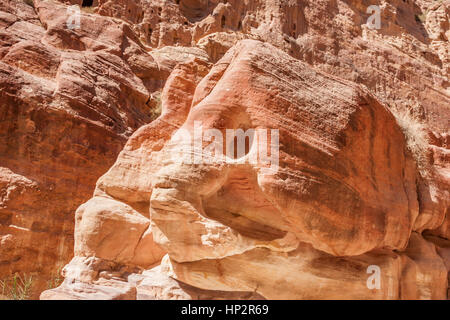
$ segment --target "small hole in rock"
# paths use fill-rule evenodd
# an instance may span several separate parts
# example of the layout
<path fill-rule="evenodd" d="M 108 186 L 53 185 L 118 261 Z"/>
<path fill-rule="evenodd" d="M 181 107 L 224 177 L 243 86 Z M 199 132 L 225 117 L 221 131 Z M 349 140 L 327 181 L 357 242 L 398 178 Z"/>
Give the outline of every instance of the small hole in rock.
<path fill-rule="evenodd" d="M 226 17 L 224 16 L 222 16 L 221 21 L 221 27 L 223 28 L 225 25 L 226 21 Z"/>
<path fill-rule="evenodd" d="M 82 7 L 91 7 L 93 4 L 93 0 L 83 0 L 82 5 Z"/>

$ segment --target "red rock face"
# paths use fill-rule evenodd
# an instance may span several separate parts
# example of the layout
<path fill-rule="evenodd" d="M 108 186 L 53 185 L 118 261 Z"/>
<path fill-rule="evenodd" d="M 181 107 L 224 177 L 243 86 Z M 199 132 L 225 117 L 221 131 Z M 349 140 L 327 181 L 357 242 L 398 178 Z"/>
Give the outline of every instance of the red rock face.
<path fill-rule="evenodd" d="M 73 253 L 74 210 L 91 196 L 97 179 L 111 166 L 131 133 L 140 126 L 152 120 L 151 93 L 157 90 L 164 79 L 158 69 L 158 65 L 139 43 L 127 25 L 109 18 L 81 16 L 81 29 L 73 32 L 65 27 L 67 16 L 66 7 L 47 2 L 36 3 L 34 8 L 21 1 L 3 1 L 0 5 L 1 26 L 0 69 L 0 165 L 1 169 L 0 186 L 0 279 L 16 272 L 33 274 L 37 280 L 36 291 L 44 289 L 50 273 L 70 260 Z"/>
<path fill-rule="evenodd" d="M 99 180 L 94 198 L 77 210 L 75 258 L 65 269 L 66 281 L 60 288 L 44 292 L 41 298 L 96 298 L 88 292 L 99 292 L 106 284 L 107 290 L 102 298 L 118 299 L 122 297 L 116 290 L 124 286 L 132 298 L 168 298 L 173 290 L 177 298 L 196 298 L 192 290 L 205 290 L 210 298 L 220 298 L 224 291 L 234 295 L 255 292 L 266 299 L 444 299 L 447 294 L 447 268 L 434 246 L 413 229 L 420 219 L 425 225 L 442 214 L 437 208 L 431 213 L 420 209 L 420 196 L 426 196 L 429 189 L 417 190 L 419 173 L 412 154 L 408 151 L 407 142 L 394 116 L 368 92 L 355 84 L 317 71 L 268 44 L 248 39 L 237 44 L 205 75 L 199 74 L 199 60 L 177 66 L 164 88 L 163 113 L 159 119 L 135 133 L 110 171 Z M 177 155 L 182 141 L 176 135 L 183 131 L 194 136 L 196 120 L 206 129 L 257 128 L 279 129 L 279 168 L 275 171 L 265 165 L 244 163 L 222 163 L 217 159 L 209 164 L 178 161 L 178 157 L 195 157 L 195 151 Z M 108 281 L 88 265 L 91 256 L 137 269 L 132 273 L 137 280 L 124 279 L 120 284 Z M 374 266 L 381 269 L 381 288 L 374 289 L 367 286 L 367 270 Z M 86 279 L 76 275 L 79 269 L 95 274 Z M 166 251 L 160 267 L 142 272 L 158 262 Z M 112 269 L 103 268 L 107 280 Z M 257 148 L 250 145 L 249 158 Z M 186 93 L 180 101 L 180 91 Z M 167 276 L 178 281 L 169 282 Z"/>
<path fill-rule="evenodd" d="M 46 276 L 75 255 L 62 272 L 66 280 L 59 288 L 43 292 L 41 299 L 178 299 L 219 298 L 246 299 L 443 299 L 447 297 L 448 251 L 450 235 L 449 99 L 449 1 L 380 1 L 380 29 L 369 29 L 367 4 L 351 0 L 284 1 L 280 0 L 221 1 L 177 0 L 93 1 L 93 7 L 81 9 L 79 26 L 68 25 L 80 0 L 26 2 L 4 0 L 0 5 L 0 140 L 0 276 L 22 271 Z M 194 164 L 179 161 L 196 155 L 183 138 L 195 135 L 196 123 L 225 138 L 227 129 L 256 129 L 279 130 L 278 169 L 263 163 L 220 162 L 220 153 L 214 153 L 213 161 Z M 264 144 L 257 135 L 241 159 L 250 159 Z M 380 287 L 368 285 L 368 270 L 380 270 Z M 227 140 L 219 150 L 226 153 Z"/>

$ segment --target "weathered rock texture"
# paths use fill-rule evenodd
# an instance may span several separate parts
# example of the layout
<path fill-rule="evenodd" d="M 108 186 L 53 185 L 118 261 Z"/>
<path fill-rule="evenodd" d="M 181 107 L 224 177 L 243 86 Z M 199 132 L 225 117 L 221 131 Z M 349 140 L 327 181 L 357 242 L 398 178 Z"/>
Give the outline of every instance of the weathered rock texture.
<path fill-rule="evenodd" d="M 74 259 L 63 269 L 65 281 L 59 288 L 42 293 L 43 299 L 225 299 L 447 299 L 448 251 L 450 238 L 449 77 L 450 1 L 256 0 L 237 1 L 167 0 L 94 1 L 94 7 L 81 10 L 80 28 L 68 28 L 69 4 L 81 4 L 80 0 L 34 1 L 34 8 L 18 0 L 1 2 L 1 104 L 2 137 L 0 185 L 2 191 L 0 272 L 12 272 L 53 265 L 70 257 L 72 226 L 75 219 Z M 194 165 L 178 162 L 177 153 L 185 144 L 178 133 L 193 133 L 196 120 L 206 129 L 279 129 L 279 170 L 260 164 L 211 162 Z M 381 10 L 381 30 L 367 27 L 367 6 L 378 4 Z M 379 266 L 381 281 L 379 289 L 368 289 L 369 266 Z M 87 203 L 95 180 L 108 169 L 129 135 L 137 128 L 108 172 L 99 179 L 92 198 Z M 251 158 L 262 143 L 255 139 L 244 158 Z M 159 96 L 163 113 L 154 121 Z"/>
<path fill-rule="evenodd" d="M 170 71 L 169 67 L 160 67 L 142 45 L 128 25 L 112 18 L 82 14 L 80 29 L 67 29 L 68 14 L 66 7 L 52 2 L 35 2 L 34 8 L 23 1 L 0 1 L 0 280 L 13 273 L 32 274 L 35 280 L 34 288 L 37 293 L 46 288 L 50 275 L 69 261 L 73 254 L 74 210 L 91 197 L 96 181 L 113 163 L 132 132 L 155 117 L 153 110 L 157 104 L 152 94 L 159 91 Z"/>

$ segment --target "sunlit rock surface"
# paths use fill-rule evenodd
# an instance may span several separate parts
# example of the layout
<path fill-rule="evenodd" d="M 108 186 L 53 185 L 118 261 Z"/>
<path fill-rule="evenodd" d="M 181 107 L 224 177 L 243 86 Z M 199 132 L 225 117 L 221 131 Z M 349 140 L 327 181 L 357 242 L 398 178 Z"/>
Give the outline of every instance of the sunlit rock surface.
<path fill-rule="evenodd" d="M 211 1 L 189 0 L 95 0 L 92 7 L 81 7 L 78 25 L 73 15 L 81 0 L 46 1 L 1 0 L 0 9 L 0 280 L 15 273 L 34 275 L 33 297 L 37 297 L 55 272 L 75 257 L 62 272 L 66 279 L 60 288 L 44 292 L 41 298 L 92 299 L 235 299 L 336 299 L 446 299 L 450 230 L 449 101 L 449 30 L 450 0 L 379 1 L 381 29 L 370 29 L 368 3 L 350 0 L 246 0 Z M 279 130 L 279 169 L 263 164 L 220 163 L 182 164 L 177 156 L 185 143 L 181 133 L 195 134 L 195 123 L 201 122 L 204 129 L 258 129 Z M 370 266 L 380 267 L 380 288 L 369 289 Z M 255 140 L 242 160 L 251 158 L 262 144 Z"/>

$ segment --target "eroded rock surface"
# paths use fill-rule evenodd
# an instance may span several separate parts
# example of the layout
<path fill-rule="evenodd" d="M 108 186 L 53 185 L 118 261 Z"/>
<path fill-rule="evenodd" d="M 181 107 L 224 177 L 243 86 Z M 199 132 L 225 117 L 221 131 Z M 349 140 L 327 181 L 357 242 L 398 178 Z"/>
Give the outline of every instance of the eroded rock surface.
<path fill-rule="evenodd" d="M 161 67 L 145 49 L 129 26 L 121 21 L 106 17 L 81 13 L 80 28 L 69 29 L 66 24 L 69 14 L 66 6 L 47 1 L 34 1 L 34 7 L 22 1 L 3 0 L 0 4 L 0 239 L 0 280 L 16 272 L 33 276 L 35 293 L 46 289 L 50 276 L 70 260 L 73 254 L 74 210 L 92 196 L 96 180 L 112 165 L 131 133 L 154 118 L 155 98 L 173 66 Z"/>
<path fill-rule="evenodd" d="M 324 299 L 439 299 L 446 298 L 450 231 L 449 98 L 449 0 L 380 1 L 381 29 L 371 29 L 367 24 L 369 2 L 349 0 L 227 0 L 140 0 L 93 0 L 93 6 L 81 8 L 79 26 L 73 26 L 74 5 L 81 5 L 81 0 L 44 1 L 3 0 L 0 4 L 0 254 L 0 277 L 16 272 L 35 273 L 44 278 L 35 291 L 43 289 L 49 274 L 76 255 L 63 271 L 66 280 L 59 288 L 42 293 L 43 299 L 184 299 L 213 298 Z M 180 140 L 180 132 L 194 133 L 196 120 L 206 129 L 278 129 L 280 142 L 279 169 L 274 171 L 268 165 L 212 162 L 193 165 L 179 162 L 176 156 L 186 141 Z M 381 288 L 369 289 L 367 269 L 373 265 L 381 269 Z M 252 143 L 244 159 L 252 157 L 260 142 Z"/>
<path fill-rule="evenodd" d="M 170 76 L 163 93 L 163 112 L 160 118 L 139 130 L 132 136 L 113 167 L 98 182 L 94 198 L 77 210 L 76 255 L 87 258 L 91 256 L 139 268 L 150 285 L 151 295 L 137 294 L 141 285 L 122 275 L 120 283 L 137 289 L 134 298 L 170 298 L 165 292 L 174 291 L 176 298 L 190 298 L 179 293 L 176 283 L 166 283 L 158 290 L 163 278 L 168 276 L 188 286 L 217 293 L 213 298 L 221 298 L 221 292 L 255 293 L 267 299 L 445 299 L 447 295 L 447 269 L 434 244 L 415 231 L 418 219 L 425 225 L 442 218 L 442 211 L 421 211 L 419 193 L 429 192 L 417 188 L 420 174 L 412 153 L 408 150 L 407 141 L 393 114 L 365 89 L 358 85 L 318 71 L 269 44 L 246 39 L 235 46 L 205 74 L 199 73 L 203 62 L 199 59 L 178 66 Z M 236 160 L 231 163 L 221 161 L 223 146 L 199 164 L 189 164 L 197 152 L 186 147 L 192 142 L 179 133 L 194 135 L 196 123 L 202 123 L 203 130 L 215 129 L 224 136 L 226 128 L 239 129 L 260 128 L 279 129 L 279 167 Z M 91 286 L 101 280 L 89 281 L 75 278 L 56 289 L 43 293 L 43 298 L 65 297 L 81 283 Z M 368 286 L 368 270 L 374 266 L 380 269 L 380 288 Z M 255 138 L 243 158 L 251 158 L 264 142 Z M 115 228 L 96 222 L 114 219 Z M 160 268 L 147 272 L 151 263 L 160 264 Z M 149 221 L 138 228 L 135 218 Z M 132 242 L 125 246 L 124 230 L 129 230 L 126 240 Z M 146 261 L 140 260 L 140 252 L 145 252 Z"/>

